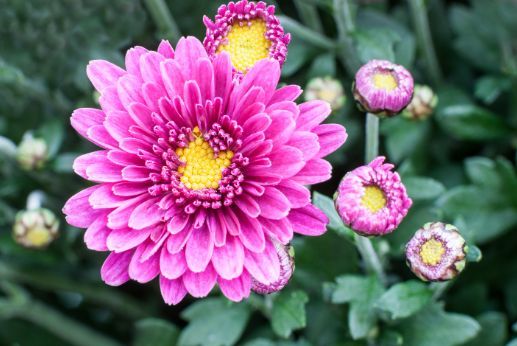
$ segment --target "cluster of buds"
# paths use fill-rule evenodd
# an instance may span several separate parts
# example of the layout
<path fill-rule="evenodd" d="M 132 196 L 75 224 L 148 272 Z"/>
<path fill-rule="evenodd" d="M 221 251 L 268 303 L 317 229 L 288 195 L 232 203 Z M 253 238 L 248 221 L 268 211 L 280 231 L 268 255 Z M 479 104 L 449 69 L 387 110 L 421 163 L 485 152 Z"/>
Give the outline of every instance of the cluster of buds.
<path fill-rule="evenodd" d="M 317 100 L 321 100 L 325 101 L 329 103 L 333 111 L 336 111 L 342 108 L 345 104 L 346 98 L 343 87 L 339 80 L 333 78 L 329 76 L 325 77 L 317 77 L 310 80 L 306 87 L 305 94 L 305 100 L 308 101 Z"/>
<path fill-rule="evenodd" d="M 24 210 L 18 212 L 16 216 L 13 228 L 13 236 L 16 242 L 25 247 L 39 249 L 46 247 L 58 236 L 59 222 L 54 213 L 47 209 L 39 208 L 38 209 Z"/>

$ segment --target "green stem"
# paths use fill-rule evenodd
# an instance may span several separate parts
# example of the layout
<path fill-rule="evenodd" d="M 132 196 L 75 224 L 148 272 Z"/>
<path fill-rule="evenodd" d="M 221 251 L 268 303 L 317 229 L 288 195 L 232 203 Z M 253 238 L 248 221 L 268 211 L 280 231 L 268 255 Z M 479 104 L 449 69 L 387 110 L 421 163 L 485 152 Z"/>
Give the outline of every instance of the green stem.
<path fill-rule="evenodd" d="M 431 35 L 426 6 L 424 0 L 408 0 L 414 27 L 416 31 L 418 41 L 420 48 L 423 52 L 428 73 L 435 85 L 440 84 L 442 80 L 442 75 L 436 54 Z"/>
<path fill-rule="evenodd" d="M 18 318 L 26 320 L 46 329 L 66 341 L 73 345 L 82 346 L 89 346 L 93 345 L 100 346 L 111 346 L 120 345 L 119 343 L 99 333 L 94 330 L 75 321 L 58 311 L 48 306 L 41 302 L 31 299 L 22 289 L 10 284 L 6 289 L 5 285 L 1 287 L 8 295 L 10 299 L 0 299 L 0 309 L 1 315 L 5 318 Z"/>
<path fill-rule="evenodd" d="M 167 5 L 164 0 L 144 0 L 146 6 L 151 16 L 159 31 L 159 35 L 165 37 L 173 42 L 177 42 L 181 38 L 181 33 L 178 26 L 175 21 Z"/>
<path fill-rule="evenodd" d="M 338 51 L 340 59 L 350 75 L 354 75 L 361 65 L 361 62 L 355 49 L 351 35 L 355 32 L 355 26 L 352 8 L 349 0 L 334 0 L 333 4 L 334 8 L 334 15 L 338 31 Z"/>
<path fill-rule="evenodd" d="M 253 307 L 255 309 L 261 312 L 264 316 L 264 317 L 269 318 L 271 317 L 271 311 L 272 307 L 271 305 L 271 301 L 266 299 L 271 299 L 270 296 L 262 297 L 256 294 L 252 293 L 249 297 L 247 301 L 247 303 Z"/>
<path fill-rule="evenodd" d="M 144 318 L 148 315 L 145 308 L 131 298 L 120 293 L 116 293 L 106 287 L 93 285 L 89 285 L 77 280 L 70 280 L 66 277 L 54 275 L 50 273 L 40 272 L 42 273 L 29 272 L 18 269 L 15 270 L 0 262 L 0 278 L 20 283 L 32 285 L 44 290 L 56 291 L 75 292 L 83 295 L 86 299 L 102 306 L 107 306 L 122 315 L 134 319 Z"/>
<path fill-rule="evenodd" d="M 303 23 L 310 28 L 315 31 L 319 33 L 323 33 L 323 28 L 317 10 L 315 6 L 307 3 L 302 0 L 295 0 L 294 3 L 297 9 L 299 15 Z"/>
<path fill-rule="evenodd" d="M 285 31 L 291 33 L 302 40 L 324 50 L 335 50 L 335 43 L 331 40 L 325 36 L 300 24 L 300 23 L 288 17 L 284 16 L 278 16 Z"/>
<path fill-rule="evenodd" d="M 446 282 L 441 282 L 431 283 L 430 288 L 434 291 L 432 297 L 435 301 L 436 300 L 440 299 L 443 294 L 449 289 L 452 283 L 452 281 L 444 281 Z"/>
<path fill-rule="evenodd" d="M 365 159 L 366 163 L 368 163 L 378 156 L 379 146 L 379 118 L 375 115 L 367 112 L 366 117 L 366 134 L 365 155 Z"/>

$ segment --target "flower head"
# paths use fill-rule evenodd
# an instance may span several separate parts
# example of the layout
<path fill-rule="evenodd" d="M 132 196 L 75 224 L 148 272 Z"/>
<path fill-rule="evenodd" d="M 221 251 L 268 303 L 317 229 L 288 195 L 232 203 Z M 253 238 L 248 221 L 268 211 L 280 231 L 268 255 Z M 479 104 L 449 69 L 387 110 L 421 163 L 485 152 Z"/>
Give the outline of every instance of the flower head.
<path fill-rule="evenodd" d="M 58 236 L 59 222 L 54 213 L 47 209 L 39 208 L 40 209 L 18 211 L 13 228 L 13 236 L 16 242 L 25 247 L 30 248 L 43 248 L 47 246 Z"/>
<path fill-rule="evenodd" d="M 407 262 L 410 268 L 416 276 L 425 281 L 444 281 L 452 279 L 464 269 L 466 259 L 467 247 L 465 241 L 455 226 L 438 222 L 434 222 L 426 224 L 418 230 L 406 246 L 406 254 Z"/>
<path fill-rule="evenodd" d="M 371 60 L 357 71 L 355 78 L 353 89 L 354 97 L 359 107 L 364 111 L 379 115 L 393 116 L 397 114 L 405 108 L 411 100 L 413 93 L 413 79 L 411 74 L 403 67 L 385 60 Z"/>
<path fill-rule="evenodd" d="M 162 42 L 156 52 L 139 47 L 128 50 L 125 70 L 105 61 L 92 61 L 87 68 L 89 78 L 100 93 L 100 109 L 81 108 L 72 113 L 72 126 L 83 136 L 99 146 L 100 150 L 78 157 L 74 163 L 75 173 L 98 184 L 78 193 L 67 202 L 63 210 L 70 224 L 87 229 L 84 240 L 90 249 L 111 252 L 101 270 L 102 280 L 111 285 L 119 285 L 131 279 L 144 283 L 159 276 L 162 295 L 166 303 L 177 304 L 188 292 L 195 297 L 205 297 L 217 283 L 227 298 L 238 301 L 248 296 L 253 280 L 269 286 L 281 277 L 281 265 L 274 242 L 288 244 L 294 233 L 317 235 L 324 233 L 327 217 L 311 204 L 309 191 L 305 186 L 330 179 L 331 165 L 322 158 L 336 149 L 346 140 L 346 132 L 341 125 L 320 124 L 330 113 L 329 105 L 319 100 L 298 105 L 294 101 L 301 93 L 299 86 L 291 85 L 277 89 L 280 73 L 279 61 L 264 59 L 255 64 L 241 80 L 234 80 L 229 54 L 223 52 L 210 60 L 201 42 L 191 37 L 181 39 L 174 51 L 168 42 Z"/>
<path fill-rule="evenodd" d="M 214 21 L 205 16 L 204 22 L 207 29 L 204 44 L 210 57 L 226 51 L 230 56 L 234 70 L 240 75 L 245 73 L 259 60 L 269 57 L 275 59 L 282 65 L 286 58 L 288 45 L 290 41 L 290 34 L 285 34 L 279 20 L 275 15 L 275 6 L 271 5 L 267 6 L 265 2 L 249 2 L 245 0 L 231 2 L 227 5 L 220 6 Z"/>
<path fill-rule="evenodd" d="M 396 229 L 407 213 L 412 204 L 412 200 L 408 196 L 398 174 L 392 171 L 394 165 L 384 163 L 385 157 L 378 157 L 369 164 L 359 167 L 346 174 L 339 185 L 335 200 L 336 208 L 343 221 L 359 234 L 367 236 L 375 236 L 387 234 Z"/>
<path fill-rule="evenodd" d="M 252 280 L 252 285 L 251 289 L 255 292 L 261 294 L 268 294 L 280 291 L 282 289 L 286 286 L 292 276 L 294 272 L 295 267 L 294 256 L 294 249 L 290 244 L 285 245 L 273 239 L 274 244 L 280 264 L 280 273 L 279 277 L 276 281 L 266 285 L 256 280 Z"/>
<path fill-rule="evenodd" d="M 306 101 L 315 100 L 323 100 L 329 103 L 333 111 L 336 111 L 340 109 L 344 106 L 346 99 L 344 92 L 343 87 L 339 80 L 335 79 L 331 77 L 318 77 L 311 79 L 307 85 L 304 96 Z"/>
<path fill-rule="evenodd" d="M 402 113 L 402 116 L 409 119 L 416 120 L 423 120 L 429 117 L 433 112 L 438 102 L 438 98 L 431 88 L 426 85 L 415 85 L 414 90 L 413 98 L 409 104 Z"/>
<path fill-rule="evenodd" d="M 27 170 L 41 169 L 47 161 L 48 157 L 48 148 L 47 144 L 44 139 L 38 138 L 33 137 L 32 134 L 26 134 L 23 138 L 17 149 L 16 158 L 19 164 L 22 169 Z"/>

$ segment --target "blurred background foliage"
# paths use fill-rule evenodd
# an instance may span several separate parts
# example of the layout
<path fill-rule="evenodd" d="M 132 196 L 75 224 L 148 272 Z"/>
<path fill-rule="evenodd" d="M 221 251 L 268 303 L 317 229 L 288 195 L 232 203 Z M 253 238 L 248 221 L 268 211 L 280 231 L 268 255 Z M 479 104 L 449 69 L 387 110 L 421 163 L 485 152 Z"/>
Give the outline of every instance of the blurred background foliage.
<path fill-rule="evenodd" d="M 254 295 L 246 302 L 233 304 L 215 294 L 201 301 L 186 300 L 175 308 L 163 304 L 157 285 L 129 283 L 120 288 L 106 287 L 101 281 L 98 272 L 105 254 L 87 251 L 82 242 L 82 231 L 66 225 L 60 211 L 66 199 L 86 185 L 71 172 L 72 159 L 94 147 L 78 137 L 68 124 L 73 108 L 96 105 L 96 97 L 84 73 L 88 60 L 102 58 L 122 65 L 124 51 L 135 44 L 155 48 L 161 38 L 177 39 L 178 33 L 203 37 L 202 15 L 213 16 L 220 2 L 211 0 L 183 1 L 167 0 L 0 0 L 0 345 L 244 345 L 248 346 L 293 345 L 372 345 L 447 346 L 452 345 L 517 346 L 517 189 L 516 161 L 517 132 L 517 3 L 511 0 L 483 1 L 284 0 L 275 2 L 285 28 L 293 37 L 282 80 L 306 86 L 313 77 L 333 76 L 343 84 L 348 101 L 328 119 L 346 125 L 350 140 L 331 158 L 334 168 L 333 180 L 315 187 L 314 202 L 330 216 L 329 232 L 319 238 L 294 238 L 297 268 L 293 280 L 282 293 L 264 298 Z M 335 213 L 330 197 L 344 173 L 362 163 L 364 115 L 356 110 L 349 91 L 355 69 L 372 58 L 390 59 L 413 71 L 417 83 L 430 85 L 440 97 L 432 117 L 418 122 L 401 117 L 381 121 L 381 150 L 397 167 L 415 203 L 407 218 L 392 235 L 373 242 L 389 272 L 387 288 L 365 272 L 349 233 Z M 448 286 L 422 284 L 404 266 L 403 247 L 418 227 L 434 219 L 456 224 L 471 246 L 477 245 L 483 253 L 482 262 L 469 264 L 464 273 Z M 60 237 L 45 250 L 31 250 L 16 244 L 11 235 L 16 212 L 25 208 L 29 194 L 37 190 L 44 194 L 43 206 L 53 211 L 61 221 Z M 24 169 L 15 161 L 16 147 L 28 133 L 46 141 L 48 157 L 42 169 Z"/>

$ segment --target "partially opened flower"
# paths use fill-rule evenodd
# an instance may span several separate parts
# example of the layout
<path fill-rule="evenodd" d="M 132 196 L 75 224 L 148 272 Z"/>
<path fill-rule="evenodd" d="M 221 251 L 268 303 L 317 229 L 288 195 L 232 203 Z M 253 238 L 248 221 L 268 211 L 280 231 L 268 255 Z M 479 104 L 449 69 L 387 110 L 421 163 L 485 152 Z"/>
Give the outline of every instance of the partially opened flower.
<path fill-rule="evenodd" d="M 276 281 L 269 284 L 264 284 L 256 280 L 253 280 L 251 289 L 255 292 L 261 294 L 268 294 L 273 293 L 279 291 L 285 287 L 291 278 L 294 272 L 295 267 L 294 256 L 294 248 L 289 244 L 285 245 L 273 239 L 272 239 L 280 264 L 280 273 L 279 277 Z"/>
<path fill-rule="evenodd" d="M 408 196 L 397 172 L 392 172 L 393 164 L 384 163 L 385 157 L 378 157 L 367 165 L 359 167 L 347 173 L 340 183 L 336 195 L 335 206 L 344 223 L 361 235 L 370 236 L 384 235 L 396 229 L 407 213 L 412 204 L 412 200 Z"/>
<path fill-rule="evenodd" d="M 200 41 L 190 37 L 180 39 L 175 52 L 168 42 L 162 42 L 156 52 L 139 47 L 128 50 L 125 70 L 105 61 L 92 61 L 87 68 L 88 76 L 100 94 L 101 109 L 78 108 L 72 115 L 71 124 L 80 134 L 99 146 L 100 150 L 78 157 L 73 168 L 82 177 L 98 184 L 79 192 L 68 201 L 63 210 L 70 224 L 87 229 L 84 240 L 90 249 L 111 252 L 101 270 L 102 280 L 111 285 L 119 285 L 131 279 L 144 283 L 159 276 L 162 295 L 167 304 L 177 304 L 188 292 L 195 297 L 205 297 L 217 283 L 227 298 L 238 301 L 248 296 L 253 280 L 268 285 L 277 281 L 281 274 L 281 265 L 274 243 L 289 244 L 294 232 L 307 235 L 319 235 L 325 232 L 327 217 L 311 204 L 309 191 L 305 186 L 330 179 L 331 165 L 322 158 L 337 148 L 346 140 L 346 132 L 341 125 L 319 124 L 331 113 L 327 103 L 314 101 L 297 105 L 294 101 L 301 93 L 299 86 L 291 85 L 277 89 L 280 73 L 279 62 L 272 59 L 260 60 L 240 81 L 234 80 L 229 54 L 221 53 L 211 60 Z"/>
<path fill-rule="evenodd" d="M 214 21 L 205 16 L 204 22 L 207 29 L 204 44 L 208 53 L 212 57 L 224 51 L 229 53 L 234 69 L 238 75 L 245 73 L 259 60 L 269 57 L 276 60 L 282 65 L 286 58 L 288 45 L 290 41 L 290 34 L 285 34 L 279 20 L 275 15 L 275 6 L 269 5 L 261 1 L 257 2 L 249 2 L 245 0 L 231 2 L 227 5 L 223 5 L 219 7 Z"/>
<path fill-rule="evenodd" d="M 416 276 L 425 281 L 444 281 L 452 279 L 464 269 L 466 260 L 467 247 L 464 239 L 455 226 L 439 222 L 434 222 L 426 224 L 418 230 L 406 246 L 406 254 L 407 262 L 410 268 Z"/>
<path fill-rule="evenodd" d="M 398 114 L 408 105 L 412 98 L 413 92 L 413 80 L 412 76 L 404 67 L 385 60 L 371 60 L 357 71 L 355 78 L 353 89 L 354 97 L 358 105 L 363 111 L 383 116 L 392 116 Z"/>

